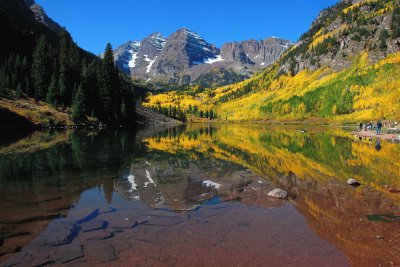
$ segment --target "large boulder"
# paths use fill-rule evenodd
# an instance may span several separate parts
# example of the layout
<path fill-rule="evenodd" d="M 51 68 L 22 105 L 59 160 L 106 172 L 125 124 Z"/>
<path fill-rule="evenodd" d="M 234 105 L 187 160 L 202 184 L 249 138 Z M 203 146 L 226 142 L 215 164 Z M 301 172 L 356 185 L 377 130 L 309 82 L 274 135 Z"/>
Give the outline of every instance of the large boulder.
<path fill-rule="evenodd" d="M 279 188 L 277 188 L 273 190 L 268 193 L 267 196 L 273 198 L 282 199 L 286 199 L 288 197 L 288 193 L 286 191 Z"/>

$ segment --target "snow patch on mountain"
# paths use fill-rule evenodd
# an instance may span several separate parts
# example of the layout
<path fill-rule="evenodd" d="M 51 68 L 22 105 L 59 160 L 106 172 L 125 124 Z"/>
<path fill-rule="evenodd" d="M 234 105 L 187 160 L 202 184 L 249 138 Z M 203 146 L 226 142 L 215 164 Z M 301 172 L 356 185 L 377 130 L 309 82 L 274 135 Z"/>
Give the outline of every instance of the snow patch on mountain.
<path fill-rule="evenodd" d="M 135 53 L 133 50 L 128 51 L 131 53 L 131 59 L 128 64 L 130 68 L 134 68 L 135 66 L 136 61 L 138 52 Z"/>
<path fill-rule="evenodd" d="M 159 56 L 157 56 L 153 59 L 155 60 L 150 60 L 150 61 L 147 67 L 146 68 L 146 73 L 149 73 L 153 64 L 157 58 Z"/>
<path fill-rule="evenodd" d="M 137 64 L 136 60 L 140 47 L 140 42 L 138 41 L 130 41 L 118 47 L 114 52 L 114 59 L 116 63 L 117 67 L 119 67 L 124 73 L 128 74 L 130 73 L 130 69 L 136 66 Z"/>
<path fill-rule="evenodd" d="M 206 64 L 212 64 L 220 61 L 224 61 L 224 59 L 220 56 L 222 55 L 217 55 L 216 58 L 208 58 L 203 62 Z"/>
<path fill-rule="evenodd" d="M 149 55 L 144 55 L 144 60 L 148 62 L 149 62 L 153 61 L 147 56 Z"/>

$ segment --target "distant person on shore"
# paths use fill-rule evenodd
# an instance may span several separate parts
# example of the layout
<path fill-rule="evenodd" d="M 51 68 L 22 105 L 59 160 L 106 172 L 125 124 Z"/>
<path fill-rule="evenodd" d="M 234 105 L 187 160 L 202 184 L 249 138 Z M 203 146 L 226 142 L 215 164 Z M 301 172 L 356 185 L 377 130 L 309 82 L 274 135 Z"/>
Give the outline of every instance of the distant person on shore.
<path fill-rule="evenodd" d="M 376 134 L 378 135 L 382 134 L 381 133 L 382 124 L 381 121 L 378 121 L 376 127 Z"/>
<path fill-rule="evenodd" d="M 359 127 L 359 132 L 361 132 L 363 128 L 363 124 L 364 123 L 360 122 Z"/>

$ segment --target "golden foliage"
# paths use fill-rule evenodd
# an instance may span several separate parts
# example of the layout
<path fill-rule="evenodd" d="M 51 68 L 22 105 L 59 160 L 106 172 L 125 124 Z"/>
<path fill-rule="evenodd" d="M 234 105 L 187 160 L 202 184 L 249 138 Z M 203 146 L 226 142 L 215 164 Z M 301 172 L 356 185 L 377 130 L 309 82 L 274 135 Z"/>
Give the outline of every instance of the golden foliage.
<path fill-rule="evenodd" d="M 374 187 L 391 197 L 397 197 L 385 190 L 385 185 L 396 188 L 400 188 L 400 181 L 398 177 L 400 170 L 400 148 L 398 144 L 382 141 L 382 149 L 378 151 L 375 147 L 375 140 L 372 144 L 369 140 L 352 140 L 349 132 L 340 128 L 324 127 L 316 127 L 308 128 L 306 133 L 298 132 L 296 126 L 258 125 L 228 124 L 215 124 L 207 126 L 197 124 L 189 125 L 185 132 L 175 136 L 153 137 L 145 139 L 146 145 L 151 149 L 172 153 L 188 153 L 192 158 L 201 155 L 205 155 L 236 163 L 250 169 L 256 173 L 273 179 L 279 174 L 288 175 L 292 173 L 299 179 L 311 179 L 315 181 L 323 181 L 334 178 L 345 182 L 350 178 L 355 178 L 364 184 Z M 385 175 L 381 175 L 384 170 Z M 396 199 L 400 202 L 400 198 Z"/>
<path fill-rule="evenodd" d="M 347 69 L 337 72 L 327 67 L 322 67 L 314 71 L 302 70 L 293 77 L 289 74 L 277 75 L 277 70 L 273 67 L 245 81 L 211 90 L 207 89 L 201 92 L 178 92 L 174 91 L 156 95 L 150 95 L 145 105 L 153 107 L 158 105 L 162 107 L 177 106 L 187 111 L 190 106 L 196 106 L 203 111 L 214 109 L 220 120 L 239 121 L 264 120 L 297 120 L 319 115 L 315 110 L 309 110 L 303 102 L 295 105 L 288 103 L 289 99 L 295 96 L 302 97 L 311 92 L 318 90 L 339 90 L 342 94 L 338 96 L 344 99 L 349 92 L 352 98 L 352 107 L 350 112 L 344 112 L 339 109 L 338 104 L 330 106 L 330 114 L 324 114 L 324 119 L 337 122 L 349 122 L 361 120 L 390 119 L 398 119 L 400 115 L 400 53 L 393 54 L 371 66 L 368 53 L 364 52 L 355 57 L 353 65 Z M 281 108 L 272 115 L 266 115 L 261 107 L 279 102 L 283 102 Z M 319 105 L 314 105 L 315 109 L 322 109 L 326 102 L 322 101 Z"/>

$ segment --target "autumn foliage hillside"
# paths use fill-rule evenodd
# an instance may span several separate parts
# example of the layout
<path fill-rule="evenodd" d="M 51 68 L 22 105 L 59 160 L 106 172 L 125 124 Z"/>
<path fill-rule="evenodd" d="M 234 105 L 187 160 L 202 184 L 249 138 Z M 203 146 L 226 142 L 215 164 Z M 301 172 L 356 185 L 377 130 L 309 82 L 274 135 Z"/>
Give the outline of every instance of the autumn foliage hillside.
<path fill-rule="evenodd" d="M 267 121 L 304 120 L 316 117 L 322 121 L 347 122 L 382 119 L 391 120 L 400 118 L 400 1 L 376 0 L 364 0 L 362 1 L 342 1 L 323 11 L 311 26 L 309 31 L 301 36 L 298 43 L 291 48 L 273 65 L 249 79 L 238 83 L 217 88 L 202 88 L 198 86 L 182 91 L 173 91 L 149 96 L 145 105 L 168 114 L 175 110 L 186 115 L 191 120 L 254 121 Z"/>

